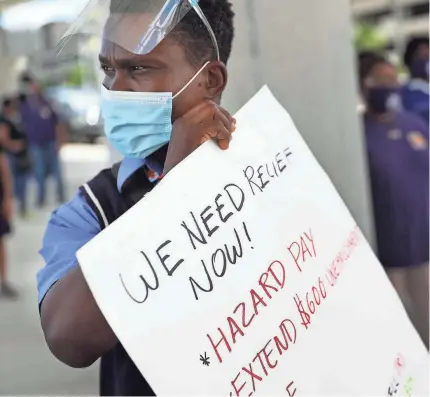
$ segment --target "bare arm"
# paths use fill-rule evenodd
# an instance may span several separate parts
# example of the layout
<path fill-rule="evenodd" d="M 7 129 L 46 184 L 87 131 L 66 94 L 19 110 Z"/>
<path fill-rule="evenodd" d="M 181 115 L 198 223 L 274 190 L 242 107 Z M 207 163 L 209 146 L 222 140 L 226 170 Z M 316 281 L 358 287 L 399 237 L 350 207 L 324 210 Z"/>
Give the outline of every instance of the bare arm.
<path fill-rule="evenodd" d="M 0 153 L 0 160 L 1 180 L 2 184 L 3 192 L 5 199 L 10 199 L 13 197 L 13 193 L 12 180 L 8 162 L 6 157 L 4 153 Z"/>
<path fill-rule="evenodd" d="M 93 363 L 117 344 L 117 339 L 98 308 L 77 261 L 76 252 L 99 233 L 101 229 L 98 219 L 80 192 L 67 204 L 63 205 L 53 213 L 48 223 L 43 240 L 43 245 L 40 252 L 47 264 L 38 274 L 39 303 L 42 326 L 48 346 L 54 355 L 61 361 L 70 366 L 78 368 L 87 367 Z"/>
<path fill-rule="evenodd" d="M 60 121 L 59 121 L 56 126 L 56 134 L 58 146 L 58 148 L 61 148 L 66 142 L 67 144 L 68 134 L 67 128 L 64 122 Z"/>
<path fill-rule="evenodd" d="M 9 167 L 9 164 L 6 157 L 4 153 L 0 153 L 0 168 L 2 188 L 3 192 L 2 209 L 3 216 L 8 220 L 12 219 L 13 213 L 13 190 L 12 179 Z"/>
<path fill-rule="evenodd" d="M 72 367 L 81 368 L 90 366 L 105 353 L 112 349 L 117 343 L 116 337 L 100 311 L 85 280 L 80 267 L 78 265 L 66 276 L 60 280 L 50 289 L 42 303 L 41 312 L 42 326 L 47 343 L 51 351 L 59 360 Z"/>

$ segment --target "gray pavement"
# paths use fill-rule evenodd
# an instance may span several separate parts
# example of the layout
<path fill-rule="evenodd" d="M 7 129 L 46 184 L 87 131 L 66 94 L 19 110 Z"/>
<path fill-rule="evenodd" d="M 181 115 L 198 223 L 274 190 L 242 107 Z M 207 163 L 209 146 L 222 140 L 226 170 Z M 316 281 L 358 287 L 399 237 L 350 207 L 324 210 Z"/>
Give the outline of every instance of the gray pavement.
<path fill-rule="evenodd" d="M 8 241 L 10 272 L 10 278 L 21 294 L 19 301 L 11 302 L 0 299 L 0 395 L 96 395 L 98 391 L 98 364 L 86 370 L 71 369 L 56 360 L 51 354 L 46 346 L 40 326 L 37 303 L 36 280 L 36 272 L 44 264 L 37 253 L 40 247 L 43 234 L 49 215 L 56 204 L 52 203 L 47 210 L 33 213 L 29 220 L 23 221 L 17 219 L 14 226 L 15 231 Z M 79 185 L 94 175 L 106 165 L 108 159 L 106 148 L 100 146 L 69 146 L 62 151 L 68 194 L 71 198 Z"/>

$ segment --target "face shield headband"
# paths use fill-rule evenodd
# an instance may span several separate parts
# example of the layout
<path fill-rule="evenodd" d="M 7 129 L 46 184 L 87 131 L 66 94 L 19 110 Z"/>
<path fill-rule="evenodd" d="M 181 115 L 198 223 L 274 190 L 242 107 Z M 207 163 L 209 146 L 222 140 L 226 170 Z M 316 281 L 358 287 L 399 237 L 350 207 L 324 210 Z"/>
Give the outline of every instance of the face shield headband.
<path fill-rule="evenodd" d="M 198 0 L 91 0 L 81 14 L 64 35 L 57 46 L 57 53 L 60 58 L 66 56 L 74 56 L 81 42 L 84 42 L 93 37 L 98 37 L 103 40 L 113 43 L 133 54 L 142 55 L 150 53 L 184 18 L 190 12 L 195 12 L 206 27 L 213 44 L 216 59 L 220 61 L 219 47 L 213 30 L 199 5 Z"/>

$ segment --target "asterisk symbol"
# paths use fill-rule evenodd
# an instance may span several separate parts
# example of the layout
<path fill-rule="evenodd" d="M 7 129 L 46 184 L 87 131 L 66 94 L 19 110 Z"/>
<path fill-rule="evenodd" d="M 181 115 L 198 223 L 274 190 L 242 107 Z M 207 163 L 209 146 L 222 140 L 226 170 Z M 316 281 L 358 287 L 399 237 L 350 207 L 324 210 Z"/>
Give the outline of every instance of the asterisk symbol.
<path fill-rule="evenodd" d="M 201 355 L 200 356 L 200 361 L 204 364 L 202 365 L 209 366 L 210 364 L 210 359 L 207 355 L 205 351 L 204 355 L 205 356 Z"/>

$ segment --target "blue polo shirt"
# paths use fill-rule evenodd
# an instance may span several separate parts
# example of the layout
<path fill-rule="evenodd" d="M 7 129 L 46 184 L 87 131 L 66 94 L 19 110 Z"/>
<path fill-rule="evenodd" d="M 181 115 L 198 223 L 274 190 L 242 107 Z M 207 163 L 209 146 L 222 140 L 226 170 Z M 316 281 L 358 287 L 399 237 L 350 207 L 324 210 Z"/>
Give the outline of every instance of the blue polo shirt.
<path fill-rule="evenodd" d="M 411 113 L 399 112 L 390 121 L 382 122 L 366 115 L 364 121 L 367 149 L 369 160 L 369 169 L 374 211 L 379 260 L 386 267 L 404 267 L 420 265 L 429 262 L 429 134 L 428 127 L 422 119 Z"/>
<path fill-rule="evenodd" d="M 429 124 L 429 83 L 422 80 L 414 79 L 409 82 L 403 87 L 402 95 L 403 99 L 403 105 L 404 109 L 422 117 Z"/>
<path fill-rule="evenodd" d="M 76 256 L 76 252 L 99 233 L 101 229 L 97 216 L 85 199 L 82 193 L 78 192 L 71 201 L 63 205 L 53 212 L 49 221 L 43 240 L 42 248 L 40 252 L 45 261 L 45 267 L 38 272 L 37 277 L 38 295 L 39 305 L 51 287 L 69 272 L 78 264 Z M 155 172 L 156 174 L 152 181 L 155 182 L 157 174 L 162 174 L 162 167 L 151 159 L 132 159 L 128 158 L 123 160 L 118 171 L 117 186 L 120 192 L 123 185 L 134 173 L 144 166 Z"/>
<path fill-rule="evenodd" d="M 59 122 L 59 118 L 46 98 L 41 95 L 35 95 L 28 96 L 27 100 L 21 105 L 20 110 L 22 121 L 28 141 L 32 145 L 43 145 L 47 143 L 53 142 L 56 140 L 57 134 L 56 129 Z"/>

